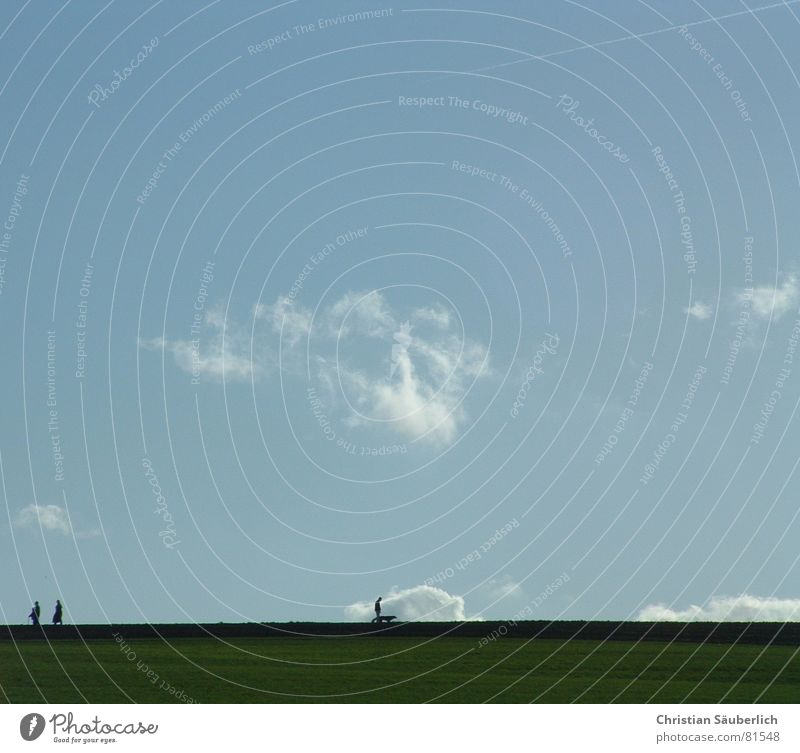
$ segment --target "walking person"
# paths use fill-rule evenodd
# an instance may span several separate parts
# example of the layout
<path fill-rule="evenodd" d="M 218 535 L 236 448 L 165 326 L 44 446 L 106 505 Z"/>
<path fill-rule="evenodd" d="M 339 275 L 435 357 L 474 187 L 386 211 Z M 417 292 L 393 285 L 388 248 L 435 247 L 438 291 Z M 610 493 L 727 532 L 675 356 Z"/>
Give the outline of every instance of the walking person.
<path fill-rule="evenodd" d="M 380 623 L 381 619 L 381 605 L 382 597 L 378 597 L 374 605 L 375 615 L 373 622 Z"/>
<path fill-rule="evenodd" d="M 35 601 L 34 605 L 29 616 L 29 618 L 34 626 L 40 625 L 40 619 L 41 609 L 38 601 Z"/>
<path fill-rule="evenodd" d="M 54 625 L 62 625 L 62 606 L 60 600 L 57 600 L 54 613 L 52 620 Z"/>

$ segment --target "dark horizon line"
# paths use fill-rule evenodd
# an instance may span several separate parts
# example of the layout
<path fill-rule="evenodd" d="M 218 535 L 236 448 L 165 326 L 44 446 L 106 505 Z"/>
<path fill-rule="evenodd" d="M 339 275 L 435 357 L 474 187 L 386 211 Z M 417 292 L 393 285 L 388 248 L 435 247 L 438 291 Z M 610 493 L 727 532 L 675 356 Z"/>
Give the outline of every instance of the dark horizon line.
<path fill-rule="evenodd" d="M 144 623 L 0 625 L 0 641 L 57 640 L 113 640 L 119 643 L 136 639 L 229 638 L 356 638 L 360 637 L 401 638 L 469 638 L 484 643 L 507 639 L 541 639 L 639 642 L 643 641 L 800 646 L 800 622 L 695 622 L 546 620 L 518 621 L 512 619 L 479 621 L 393 622 L 378 624 L 367 622 L 327 622 L 171 623 Z"/>

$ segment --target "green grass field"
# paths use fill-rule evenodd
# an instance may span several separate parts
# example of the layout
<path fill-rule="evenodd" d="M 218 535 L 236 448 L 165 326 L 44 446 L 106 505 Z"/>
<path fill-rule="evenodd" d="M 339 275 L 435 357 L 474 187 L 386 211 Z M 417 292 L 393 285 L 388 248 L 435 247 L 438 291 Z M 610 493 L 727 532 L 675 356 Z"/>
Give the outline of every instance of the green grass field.
<path fill-rule="evenodd" d="M 224 643 L 215 639 L 173 639 L 169 644 L 156 640 L 132 640 L 122 647 L 113 640 L 75 641 L 5 641 L 0 644 L 0 699 L 9 702 L 173 703 L 192 699 L 198 702 L 354 702 L 371 703 L 440 701 L 445 702 L 721 702 L 800 702 L 800 662 L 793 647 L 780 647 L 647 643 L 505 639 L 481 647 L 471 638 L 345 638 L 341 639 L 299 638 L 238 639 Z"/>

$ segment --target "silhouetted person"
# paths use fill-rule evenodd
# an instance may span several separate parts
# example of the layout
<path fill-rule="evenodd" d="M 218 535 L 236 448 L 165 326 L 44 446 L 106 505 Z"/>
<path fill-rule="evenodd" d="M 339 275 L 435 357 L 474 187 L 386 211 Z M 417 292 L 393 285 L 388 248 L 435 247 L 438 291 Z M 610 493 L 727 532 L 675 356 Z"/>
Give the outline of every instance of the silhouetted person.
<path fill-rule="evenodd" d="M 382 597 L 378 597 L 374 605 L 375 615 L 376 615 L 372 622 L 380 623 L 381 611 L 381 605 Z"/>
<path fill-rule="evenodd" d="M 63 624 L 62 621 L 62 606 L 59 599 L 57 600 L 54 613 L 52 621 L 54 625 L 59 625 Z"/>
<path fill-rule="evenodd" d="M 29 618 L 34 626 L 39 625 L 40 623 L 40 619 L 41 609 L 38 601 L 35 601 L 34 605 L 29 616 Z"/>

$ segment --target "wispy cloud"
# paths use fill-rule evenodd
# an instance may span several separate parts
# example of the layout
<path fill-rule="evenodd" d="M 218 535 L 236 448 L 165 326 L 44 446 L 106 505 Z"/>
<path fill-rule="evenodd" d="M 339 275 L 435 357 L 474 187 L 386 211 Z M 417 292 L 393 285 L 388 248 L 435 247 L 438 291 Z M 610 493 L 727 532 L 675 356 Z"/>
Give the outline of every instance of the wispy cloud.
<path fill-rule="evenodd" d="M 359 292 L 349 291 L 334 303 L 320 318 L 326 326 L 329 334 L 337 338 L 343 338 L 355 333 L 372 338 L 390 337 L 397 325 L 384 297 L 379 291 L 369 291 Z"/>
<path fill-rule="evenodd" d="M 226 320 L 222 307 L 211 307 L 205 311 L 202 329 L 196 338 L 180 339 L 155 338 L 140 341 L 140 346 L 150 350 L 167 352 L 171 354 L 179 368 L 191 375 L 204 376 L 216 381 L 248 381 L 259 378 L 273 367 L 274 359 L 265 341 L 251 341 L 251 328 L 234 321 Z"/>
<path fill-rule="evenodd" d="M 464 599 L 460 596 L 452 595 L 442 589 L 423 585 L 401 590 L 393 590 L 382 599 L 382 615 L 395 615 L 399 620 L 410 621 L 462 621 L 466 620 Z M 361 601 L 345 607 L 345 617 L 352 621 L 366 621 L 374 618 L 374 607 L 373 602 Z"/>
<path fill-rule="evenodd" d="M 440 304 L 433 304 L 435 305 L 424 307 L 417 307 L 412 313 L 412 317 L 415 321 L 428 322 L 444 330 L 449 330 L 451 326 L 451 318 L 450 311 L 444 306 Z"/>
<path fill-rule="evenodd" d="M 755 286 L 752 291 L 746 290 L 740 291 L 738 297 L 739 303 L 750 303 L 751 312 L 755 318 L 768 319 L 771 315 L 774 319 L 778 319 L 791 310 L 797 308 L 800 301 L 800 291 L 795 275 L 790 275 L 780 284 L 776 286 L 768 285 Z"/>
<path fill-rule="evenodd" d="M 349 291 L 316 313 L 294 300 L 282 297 L 269 304 L 257 304 L 252 311 L 252 319 L 245 324 L 226 318 L 220 306 L 207 308 L 201 331 L 196 338 L 178 339 L 156 338 L 140 342 L 141 347 L 170 353 L 179 367 L 193 376 L 207 376 L 214 380 L 247 381 L 260 379 L 276 370 L 280 348 L 282 368 L 303 371 L 299 366 L 309 352 L 318 386 L 326 396 L 326 412 L 348 426 L 392 432 L 407 440 L 443 445 L 452 443 L 468 418 L 463 399 L 474 381 L 490 374 L 488 351 L 481 343 L 464 337 L 461 327 L 444 306 L 410 307 L 401 312 L 391 306 L 381 291 Z"/>
<path fill-rule="evenodd" d="M 33 528 L 41 526 L 44 530 L 70 535 L 71 529 L 66 510 L 56 505 L 41 505 L 31 504 L 18 511 L 14 521 L 16 526 L 22 528 Z"/>
<path fill-rule="evenodd" d="M 643 621 L 715 622 L 732 621 L 752 622 L 759 621 L 774 621 L 779 622 L 800 620 L 800 599 L 784 599 L 744 594 L 730 597 L 724 596 L 713 597 L 705 606 L 692 605 L 682 610 L 676 610 L 661 604 L 650 605 L 641 610 L 637 619 Z"/>
<path fill-rule="evenodd" d="M 308 310 L 295 306 L 289 298 L 280 298 L 273 304 L 257 304 L 254 314 L 258 319 L 266 320 L 274 333 L 280 335 L 282 343 L 289 346 L 295 346 L 309 335 L 311 327 L 311 314 Z"/>
<path fill-rule="evenodd" d="M 409 440 L 423 440 L 439 444 L 447 444 L 453 441 L 466 418 L 466 411 L 461 401 L 469 378 L 478 376 L 485 354 L 479 349 L 472 350 L 461 362 L 458 358 L 458 351 L 440 343 L 437 347 L 417 339 L 414 344 L 395 353 L 392 365 L 393 375 L 391 379 L 359 369 L 340 368 L 339 371 L 347 390 L 353 392 L 365 416 L 356 418 L 352 423 L 366 425 L 378 421 Z"/>
<path fill-rule="evenodd" d="M 310 336 L 314 338 L 316 376 L 326 392 L 330 411 L 344 412 L 343 422 L 350 427 L 382 428 L 393 432 L 408 440 L 419 440 L 440 445 L 452 443 L 468 417 L 462 400 L 472 382 L 490 373 L 488 353 L 484 346 L 455 332 L 448 312 L 441 306 L 411 309 L 401 316 L 378 291 L 351 292 L 345 294 L 317 316 Z M 311 313 L 295 304 L 289 313 L 283 311 L 284 321 L 291 319 L 310 327 Z"/>
<path fill-rule="evenodd" d="M 684 313 L 685 313 L 699 320 L 706 320 L 710 318 L 713 312 L 713 307 L 709 304 L 698 301 L 695 301 L 692 306 L 684 309 Z"/>
<path fill-rule="evenodd" d="M 102 533 L 97 529 L 73 531 L 66 509 L 54 504 L 44 505 L 31 504 L 17 511 L 13 522 L 16 528 L 33 529 L 41 528 L 46 531 L 66 535 L 73 535 L 78 538 L 89 538 L 98 536 Z"/>
<path fill-rule="evenodd" d="M 504 575 L 498 578 L 493 578 L 487 581 L 483 587 L 489 599 L 493 601 L 498 601 L 507 597 L 523 597 L 524 593 L 520 584 L 509 575 Z"/>

